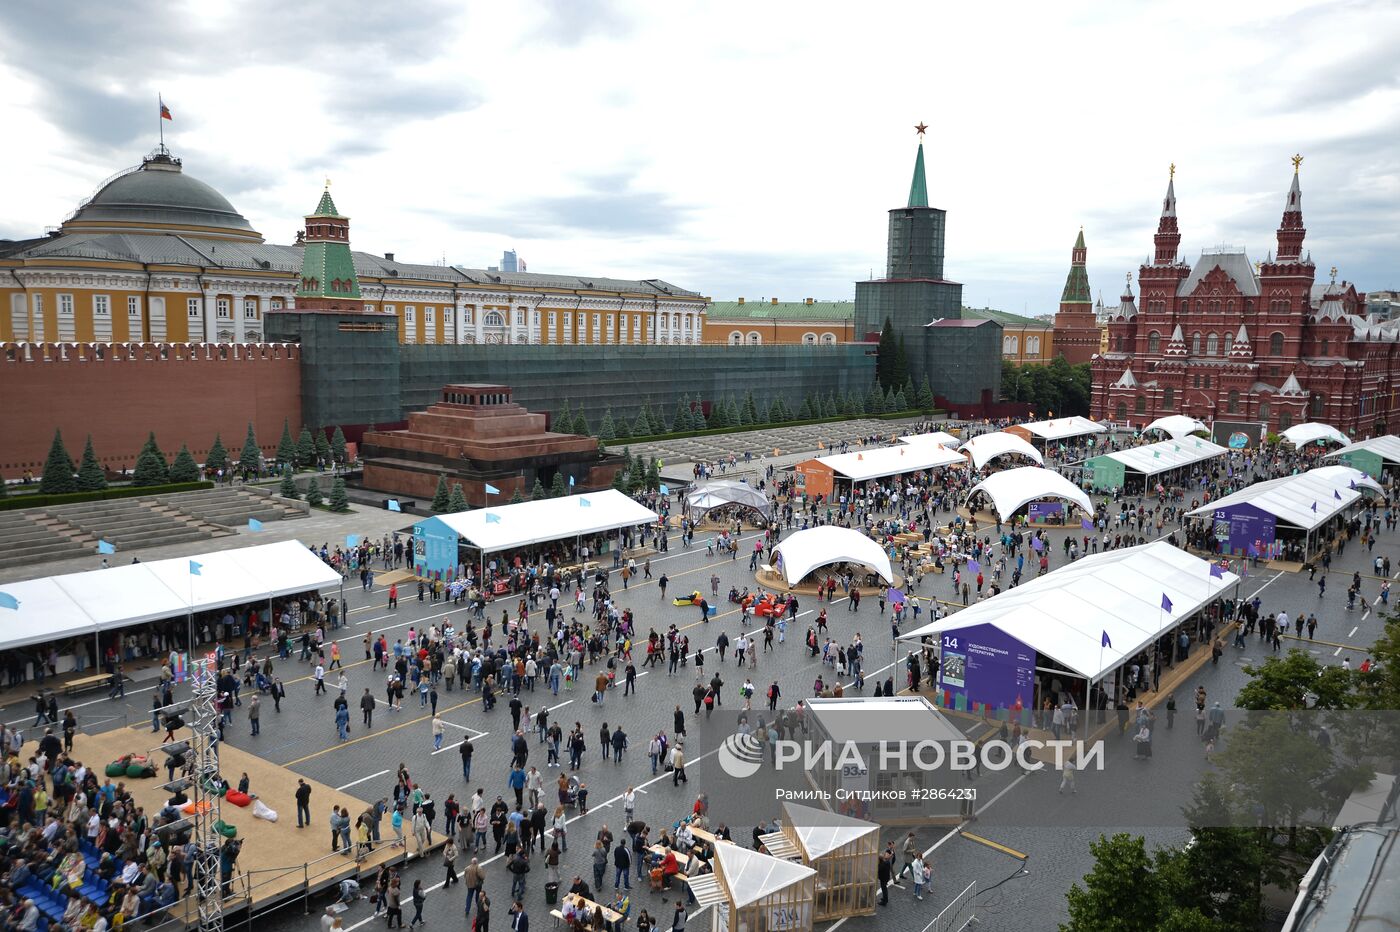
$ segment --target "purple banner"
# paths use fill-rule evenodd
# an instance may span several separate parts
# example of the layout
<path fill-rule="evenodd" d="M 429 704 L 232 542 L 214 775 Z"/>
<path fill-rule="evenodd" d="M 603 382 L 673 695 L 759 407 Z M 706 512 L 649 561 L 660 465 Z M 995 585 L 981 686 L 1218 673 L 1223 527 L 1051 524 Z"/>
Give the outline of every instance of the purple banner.
<path fill-rule="evenodd" d="M 946 707 L 977 713 L 997 713 L 1007 710 L 1018 711 L 1034 707 L 1036 652 L 989 623 L 945 632 L 941 635 L 942 659 L 939 676 L 942 701 Z"/>
<path fill-rule="evenodd" d="M 1250 505 L 1243 504 L 1216 510 L 1213 515 L 1214 535 L 1219 551 L 1244 555 L 1252 545 L 1262 554 L 1275 541 L 1276 517 Z"/>
<path fill-rule="evenodd" d="M 1053 522 L 1063 524 L 1064 503 L 1056 501 L 1047 501 L 1045 502 L 1033 502 L 1028 505 L 1027 515 L 1029 523 L 1033 524 Z"/>

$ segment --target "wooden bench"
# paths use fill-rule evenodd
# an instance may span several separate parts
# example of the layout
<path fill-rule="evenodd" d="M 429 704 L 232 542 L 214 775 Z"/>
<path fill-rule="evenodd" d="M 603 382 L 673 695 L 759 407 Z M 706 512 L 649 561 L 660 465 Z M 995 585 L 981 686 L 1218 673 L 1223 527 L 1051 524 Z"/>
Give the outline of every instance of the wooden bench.
<path fill-rule="evenodd" d="M 64 693 L 69 696 L 84 690 L 103 685 L 108 685 L 112 683 L 112 675 L 102 673 L 71 680 L 64 685 Z"/>

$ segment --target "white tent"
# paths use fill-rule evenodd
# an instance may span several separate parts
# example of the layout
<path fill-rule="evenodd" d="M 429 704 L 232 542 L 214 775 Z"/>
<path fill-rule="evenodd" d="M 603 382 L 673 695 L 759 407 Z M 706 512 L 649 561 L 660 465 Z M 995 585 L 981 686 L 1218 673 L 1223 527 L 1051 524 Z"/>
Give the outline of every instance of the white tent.
<path fill-rule="evenodd" d="M 1109 452 L 1101 455 L 1121 462 L 1128 469 L 1148 477 L 1180 468 L 1186 467 L 1229 453 L 1226 448 L 1199 438 L 1186 437 L 1180 440 L 1170 440 Z"/>
<path fill-rule="evenodd" d="M 838 813 L 785 801 L 782 807 L 793 829 L 805 860 L 809 863 L 872 833 L 879 833 L 880 825 Z"/>
<path fill-rule="evenodd" d="M 837 474 L 856 482 L 882 478 L 965 463 L 965 457 L 953 450 L 937 444 L 928 443 L 915 445 L 905 444 L 868 449 L 818 458 L 818 462 L 830 468 Z"/>
<path fill-rule="evenodd" d="M 1052 658 L 1076 674 L 1096 680 L 1155 641 L 1161 635 L 1239 582 L 1237 575 L 1224 571 L 1219 579 L 1211 576 L 1209 563 L 1161 540 L 1147 544 L 1090 555 L 901 636 L 900 640 L 915 641 L 929 635 L 988 623 L 1039 653 Z M 1163 595 L 1172 604 L 1169 612 L 1163 606 Z"/>
<path fill-rule="evenodd" d="M 789 585 L 794 585 L 815 569 L 829 564 L 842 562 L 855 563 L 868 567 L 888 583 L 893 583 L 893 571 L 888 557 L 879 544 L 866 535 L 851 529 L 827 525 L 796 532 L 778 544 L 775 549 L 784 577 Z"/>
<path fill-rule="evenodd" d="M 1004 432 L 994 432 L 981 435 L 962 444 L 958 449 L 967 451 L 971 455 L 974 467 L 980 470 L 984 464 L 997 457 L 1009 454 L 1018 454 L 1043 464 L 1042 454 L 1029 443 L 1018 436 Z"/>
<path fill-rule="evenodd" d="M 616 489 L 439 515 L 425 520 L 440 522 L 484 553 L 498 552 L 541 543 L 601 533 L 655 522 L 659 515 Z"/>
<path fill-rule="evenodd" d="M 1256 483 L 1187 513 L 1192 516 L 1208 515 L 1220 509 L 1246 504 L 1273 515 L 1279 520 L 1306 531 L 1311 531 L 1346 509 L 1362 496 L 1362 489 L 1369 489 L 1381 494 L 1381 486 L 1363 472 L 1348 466 L 1336 465 L 1321 467 L 1299 474 Z"/>
<path fill-rule="evenodd" d="M 740 909 L 797 883 L 815 877 L 816 871 L 806 866 L 777 858 L 733 843 L 718 843 L 714 847 L 719 872 L 728 890 L 733 908 Z"/>
<path fill-rule="evenodd" d="M 986 493 L 992 500 L 994 508 L 1003 521 L 1030 502 L 1051 498 L 1063 499 L 1077 505 L 1087 514 L 1092 514 L 1094 510 L 1091 500 L 1083 490 L 1055 471 L 1039 467 L 1028 466 L 998 472 L 980 482 L 970 490 L 967 499 L 979 491 Z"/>
<path fill-rule="evenodd" d="M 59 640 L 180 616 L 190 613 L 338 586 L 342 577 L 298 541 L 286 541 L 273 544 L 36 579 L 0 586 L 1 590 L 21 603 L 16 613 L 1 610 L 0 649 Z M 198 564 L 199 574 L 191 574 L 191 563 Z"/>
<path fill-rule="evenodd" d="M 954 449 L 959 445 L 959 438 L 942 430 L 929 433 L 903 436 L 899 438 L 900 442 L 912 445 L 923 445 L 928 444 L 939 445 Z"/>
<path fill-rule="evenodd" d="M 1063 418 L 1026 423 L 1019 426 L 1027 430 L 1039 439 L 1046 441 L 1058 441 L 1091 434 L 1107 432 L 1107 426 L 1080 416 L 1072 416 Z"/>
<path fill-rule="evenodd" d="M 1400 464 L 1400 437 L 1392 434 L 1374 437 L 1353 442 L 1345 448 L 1329 452 L 1323 455 L 1322 459 L 1335 459 L 1345 455 L 1364 451 L 1374 453 L 1387 463 Z"/>
<path fill-rule="evenodd" d="M 703 513 L 715 508 L 727 505 L 740 505 L 754 510 L 767 518 L 771 513 L 771 502 L 764 492 L 743 482 L 735 480 L 717 479 L 698 484 L 685 493 L 686 507 L 693 512 Z"/>
<path fill-rule="evenodd" d="M 1350 445 L 1351 441 L 1339 430 L 1329 425 L 1315 422 L 1310 422 L 1293 426 L 1281 432 L 1281 436 L 1296 447 L 1300 447 L 1321 440 L 1329 441 L 1344 447 Z"/>
<path fill-rule="evenodd" d="M 1153 430 L 1161 430 L 1173 438 L 1178 439 L 1199 431 L 1208 431 L 1207 426 L 1199 420 L 1183 415 L 1171 415 L 1156 419 L 1143 428 L 1144 433 Z"/>

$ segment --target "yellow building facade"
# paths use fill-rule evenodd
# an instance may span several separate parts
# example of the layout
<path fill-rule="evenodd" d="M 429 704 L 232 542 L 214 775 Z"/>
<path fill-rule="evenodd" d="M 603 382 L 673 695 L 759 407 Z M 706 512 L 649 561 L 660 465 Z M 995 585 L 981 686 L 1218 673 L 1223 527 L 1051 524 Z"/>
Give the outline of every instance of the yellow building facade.
<path fill-rule="evenodd" d="M 820 301 L 809 298 L 800 301 L 782 302 L 775 298 L 752 301 L 740 298 L 733 302 L 713 302 L 709 305 L 704 322 L 703 343 L 735 345 L 787 344 L 828 345 L 852 342 L 857 339 L 854 333 L 854 303 L 849 301 Z"/>

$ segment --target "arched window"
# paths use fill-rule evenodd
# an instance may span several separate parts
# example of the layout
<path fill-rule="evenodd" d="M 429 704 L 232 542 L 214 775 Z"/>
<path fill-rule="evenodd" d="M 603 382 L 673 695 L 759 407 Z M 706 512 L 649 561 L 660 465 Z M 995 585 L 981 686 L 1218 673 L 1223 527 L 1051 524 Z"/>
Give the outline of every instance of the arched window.
<path fill-rule="evenodd" d="M 728 343 L 731 345 L 739 345 L 743 343 L 743 336 L 742 332 L 736 330 L 731 332 L 728 337 Z"/>
<path fill-rule="evenodd" d="M 1003 347 L 1003 351 L 1004 355 L 1016 355 L 1018 351 L 1019 338 L 1015 336 L 1004 336 Z"/>
<path fill-rule="evenodd" d="M 1028 336 L 1026 342 L 1026 351 L 1027 355 L 1038 356 L 1040 352 L 1040 336 Z"/>
<path fill-rule="evenodd" d="M 1259 418 L 1267 427 L 1271 414 L 1271 405 L 1267 402 L 1260 402 L 1258 409 L 1258 414 Z"/>
<path fill-rule="evenodd" d="M 1214 356 L 1218 354 L 1219 348 L 1219 342 L 1218 335 L 1213 332 L 1209 332 L 1206 338 L 1206 350 L 1205 352 L 1207 356 Z"/>
<path fill-rule="evenodd" d="M 1121 333 L 1116 336 L 1115 348 L 1117 352 L 1123 352 L 1125 345 L 1125 338 Z"/>
<path fill-rule="evenodd" d="M 1290 411 L 1285 410 L 1280 413 L 1278 425 L 1278 430 L 1281 432 L 1288 429 L 1292 426 L 1292 415 Z"/>
<path fill-rule="evenodd" d="M 751 345 L 760 345 L 762 342 L 762 335 L 757 331 L 753 331 L 748 334 L 748 343 Z"/>
<path fill-rule="evenodd" d="M 1115 408 L 1115 417 L 1118 419 L 1125 419 L 1127 415 L 1127 407 L 1125 402 L 1119 401 Z"/>
<path fill-rule="evenodd" d="M 505 321 L 504 317 L 500 312 L 492 310 L 486 313 L 483 318 L 484 325 L 488 327 L 505 327 Z"/>
<path fill-rule="evenodd" d="M 1284 351 L 1284 333 L 1276 331 L 1270 335 L 1270 347 L 1269 352 L 1271 356 L 1282 356 Z"/>
<path fill-rule="evenodd" d="M 1324 337 L 1321 341 L 1321 347 L 1320 356 L 1326 356 L 1330 354 L 1330 340 Z"/>
<path fill-rule="evenodd" d="M 1194 332 L 1192 336 L 1191 353 L 1194 357 L 1200 355 L 1201 351 L 1201 332 Z"/>
<path fill-rule="evenodd" d="M 1318 392 L 1313 392 L 1310 401 L 1311 409 L 1310 407 L 1311 416 L 1316 419 L 1322 417 L 1326 401 L 1324 393 Z"/>
<path fill-rule="evenodd" d="M 1155 330 L 1148 333 L 1147 352 L 1150 354 L 1155 354 L 1159 352 L 1160 340 L 1160 334 Z"/>
<path fill-rule="evenodd" d="M 1170 410 L 1174 408 L 1175 398 L 1175 391 L 1173 387 L 1166 387 L 1163 392 L 1162 401 L 1162 406 L 1164 410 Z"/>
<path fill-rule="evenodd" d="M 1232 389 L 1228 392 L 1227 399 L 1227 411 L 1230 413 L 1237 413 L 1240 399 L 1240 395 L 1238 390 Z"/>
<path fill-rule="evenodd" d="M 1140 414 L 1146 413 L 1147 408 L 1146 397 L 1142 395 L 1138 395 L 1135 400 L 1134 409 L 1135 413 Z"/>
<path fill-rule="evenodd" d="M 816 334 L 812 332 L 803 333 L 802 340 L 802 345 L 815 345 L 817 341 Z"/>
<path fill-rule="evenodd" d="M 821 344 L 825 346 L 834 346 L 836 343 L 836 335 L 831 332 L 826 332 L 821 335 Z"/>

